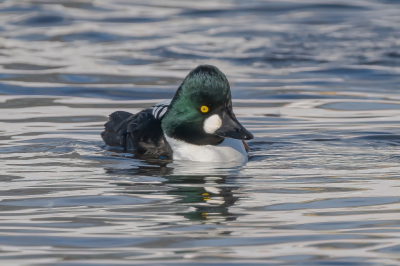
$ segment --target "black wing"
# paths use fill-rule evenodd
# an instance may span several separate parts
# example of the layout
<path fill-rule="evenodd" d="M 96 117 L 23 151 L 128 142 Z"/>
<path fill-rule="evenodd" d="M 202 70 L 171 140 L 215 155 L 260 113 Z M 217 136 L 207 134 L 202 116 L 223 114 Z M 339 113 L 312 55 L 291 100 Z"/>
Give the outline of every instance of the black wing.
<path fill-rule="evenodd" d="M 172 157 L 172 151 L 164 136 L 161 126 L 161 119 L 156 119 L 153 113 L 153 109 L 151 108 L 135 114 L 127 113 L 129 112 L 119 111 L 115 112 L 110 115 L 110 120 L 105 125 L 105 129 L 101 135 L 106 144 L 112 146 L 119 146 L 124 148 L 129 152 L 150 156 L 158 157 L 163 156 L 167 158 Z"/>

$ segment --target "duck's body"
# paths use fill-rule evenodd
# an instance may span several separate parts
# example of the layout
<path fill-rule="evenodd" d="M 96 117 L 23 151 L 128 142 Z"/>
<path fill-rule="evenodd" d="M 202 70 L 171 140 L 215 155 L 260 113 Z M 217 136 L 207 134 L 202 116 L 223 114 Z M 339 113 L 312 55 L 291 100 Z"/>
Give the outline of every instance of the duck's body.
<path fill-rule="evenodd" d="M 247 162 L 248 158 L 246 150 L 244 144 L 241 140 L 229 139 L 225 139 L 221 144 L 215 145 L 196 145 L 187 143 L 176 139 L 170 138 L 166 136 L 166 138 L 173 152 L 173 160 L 187 160 L 205 162 Z"/>
<path fill-rule="evenodd" d="M 252 134 L 242 127 L 236 119 L 232 111 L 229 85 L 224 75 L 215 67 L 206 65 L 195 68 L 185 79 L 172 100 L 159 103 L 152 107 L 135 114 L 122 111 L 117 111 L 110 115 L 110 121 L 105 124 L 105 131 L 101 134 L 105 143 L 111 146 L 121 146 L 130 152 L 158 158 L 163 157 L 178 160 L 186 160 L 208 162 L 247 162 L 247 146 L 242 139 L 249 139 L 253 138 Z"/>

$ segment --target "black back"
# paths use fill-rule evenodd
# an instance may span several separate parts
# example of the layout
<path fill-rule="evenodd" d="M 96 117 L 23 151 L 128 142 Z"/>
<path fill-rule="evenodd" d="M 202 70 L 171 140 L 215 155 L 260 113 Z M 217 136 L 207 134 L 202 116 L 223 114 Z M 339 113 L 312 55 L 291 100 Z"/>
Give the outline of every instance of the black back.
<path fill-rule="evenodd" d="M 165 139 L 161 125 L 161 120 L 155 118 L 152 113 L 154 109 L 147 109 L 135 114 L 122 111 L 116 111 L 109 116 L 109 120 L 105 125 L 105 129 L 101 134 L 102 137 L 106 144 L 112 146 L 118 146 L 122 147 L 127 151 L 135 154 L 148 156 L 158 158 L 161 156 L 167 158 L 172 158 L 172 151 L 168 143 Z"/>

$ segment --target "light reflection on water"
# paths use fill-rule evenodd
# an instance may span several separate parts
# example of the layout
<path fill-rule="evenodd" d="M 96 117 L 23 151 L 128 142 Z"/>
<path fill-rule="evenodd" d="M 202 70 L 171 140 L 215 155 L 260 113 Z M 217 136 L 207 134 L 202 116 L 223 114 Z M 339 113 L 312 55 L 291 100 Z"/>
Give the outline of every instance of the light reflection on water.
<path fill-rule="evenodd" d="M 0 4 L 0 178 L 2 185 L 0 191 L 0 260 L 7 265 L 117 265 L 138 263 L 199 265 L 209 263 L 221 264 L 300 265 L 397 265 L 400 259 L 399 150 L 400 143 L 399 48 L 400 12 L 397 1 L 359 1 L 326 4 L 319 1 L 211 1 L 206 4 L 194 1 L 5 1 Z M 171 97 L 188 71 L 200 63 L 214 64 L 227 74 L 232 86 L 235 112 L 241 122 L 257 136 L 250 143 L 250 160 L 245 166 L 135 159 L 121 150 L 104 147 L 99 134 L 108 115 L 115 110 L 138 111 L 162 99 Z"/>

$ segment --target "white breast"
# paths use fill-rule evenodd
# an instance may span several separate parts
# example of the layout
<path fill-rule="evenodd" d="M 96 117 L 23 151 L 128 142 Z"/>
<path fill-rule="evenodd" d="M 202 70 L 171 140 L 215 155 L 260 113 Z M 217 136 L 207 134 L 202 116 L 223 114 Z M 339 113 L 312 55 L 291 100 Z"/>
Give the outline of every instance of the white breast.
<path fill-rule="evenodd" d="M 185 160 L 207 162 L 239 162 L 246 163 L 248 159 L 242 140 L 231 139 L 227 138 L 221 144 L 217 145 L 198 145 L 190 144 L 186 142 L 171 138 L 165 135 L 165 137 L 171 147 L 173 151 L 173 160 Z"/>

